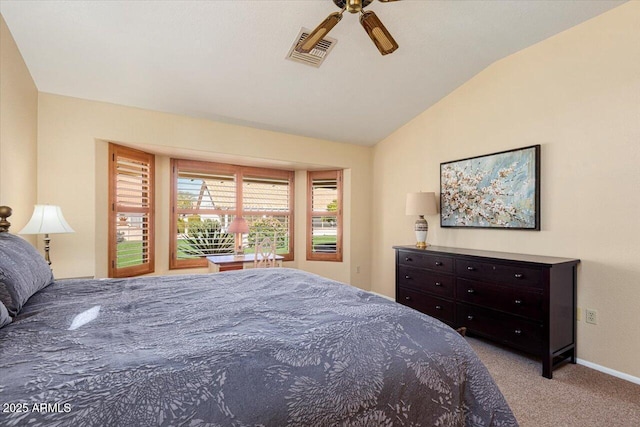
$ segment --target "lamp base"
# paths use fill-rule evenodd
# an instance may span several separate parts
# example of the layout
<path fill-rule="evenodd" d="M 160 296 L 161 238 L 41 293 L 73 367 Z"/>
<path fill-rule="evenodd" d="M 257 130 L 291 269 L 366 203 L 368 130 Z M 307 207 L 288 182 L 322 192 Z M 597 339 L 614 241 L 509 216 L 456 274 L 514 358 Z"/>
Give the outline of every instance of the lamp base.
<path fill-rule="evenodd" d="M 414 228 L 416 236 L 416 242 L 417 240 L 416 247 L 424 250 L 428 246 L 426 242 L 427 235 L 428 229 L 428 224 L 426 220 L 423 215 L 419 215 L 419 219 L 416 220 L 415 224 L 415 228 Z"/>
<path fill-rule="evenodd" d="M 49 266 L 50 264 L 51 266 L 51 262 L 49 254 L 50 248 L 50 240 L 49 234 L 45 234 L 44 239 L 44 243 L 45 243 L 44 247 L 45 253 L 45 259 Z"/>
<path fill-rule="evenodd" d="M 244 256 L 244 252 L 242 238 L 242 233 L 235 233 L 235 244 L 234 255 L 235 257 L 239 257 Z"/>

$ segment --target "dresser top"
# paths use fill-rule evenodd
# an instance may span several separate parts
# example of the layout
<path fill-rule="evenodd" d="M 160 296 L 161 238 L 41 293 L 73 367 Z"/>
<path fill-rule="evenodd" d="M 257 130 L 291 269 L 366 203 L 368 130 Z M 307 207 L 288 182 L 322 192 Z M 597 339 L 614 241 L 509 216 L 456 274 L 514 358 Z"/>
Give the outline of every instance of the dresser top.
<path fill-rule="evenodd" d="M 407 250 L 427 254 L 431 253 L 435 254 L 452 255 L 464 255 L 483 258 L 501 260 L 515 261 L 540 264 L 545 265 L 553 265 L 569 263 L 578 264 L 580 259 L 523 254 L 481 250 L 473 249 L 458 248 L 435 246 L 429 246 L 425 249 L 421 249 L 417 248 L 413 245 L 401 245 L 392 247 L 397 250 Z"/>

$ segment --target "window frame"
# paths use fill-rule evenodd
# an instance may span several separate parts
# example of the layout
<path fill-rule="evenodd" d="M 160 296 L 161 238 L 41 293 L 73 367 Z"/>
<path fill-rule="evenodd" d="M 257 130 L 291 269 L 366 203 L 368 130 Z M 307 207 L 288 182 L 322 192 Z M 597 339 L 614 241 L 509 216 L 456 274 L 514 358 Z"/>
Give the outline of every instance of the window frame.
<path fill-rule="evenodd" d="M 288 239 L 288 252 L 283 254 L 278 254 L 284 257 L 282 261 L 294 261 L 295 219 L 295 171 L 252 167 L 239 167 L 239 178 L 240 186 L 239 190 L 242 203 L 239 205 L 241 209 L 241 215 L 245 218 L 252 216 L 266 215 L 267 216 L 289 216 Z M 289 209 L 287 213 L 277 213 L 273 211 L 250 211 L 244 210 L 243 191 L 243 184 L 245 175 L 251 178 L 280 179 L 286 179 L 289 183 L 289 199 L 288 201 Z"/>
<path fill-rule="evenodd" d="M 282 254 L 284 257 L 283 261 L 294 261 L 294 229 L 295 171 L 286 170 L 250 167 L 221 163 L 183 159 L 171 158 L 170 224 L 169 269 L 177 269 L 207 267 L 206 257 L 195 259 L 177 259 L 177 252 L 178 245 L 177 232 L 179 215 L 185 213 L 198 214 L 202 212 L 196 209 L 190 210 L 178 209 L 178 178 L 181 171 L 187 170 L 193 173 L 216 173 L 233 174 L 236 186 L 235 209 L 221 211 L 211 210 L 207 212 L 247 217 L 259 215 L 282 216 L 289 216 L 289 242 L 288 253 Z M 251 178 L 266 178 L 287 179 L 289 183 L 289 209 L 287 213 L 281 213 L 274 215 L 274 212 L 266 211 L 243 211 L 243 180 L 245 175 Z"/>
<path fill-rule="evenodd" d="M 108 277 L 113 278 L 131 277 L 155 272 L 155 155 L 140 150 L 109 143 L 109 155 L 108 200 L 109 204 L 108 225 Z M 148 222 L 147 249 L 148 255 L 147 262 L 139 265 L 117 268 L 117 231 L 116 222 L 120 212 L 148 214 Z M 118 209 L 117 194 L 118 183 L 117 162 L 118 157 L 126 158 L 148 164 L 148 183 L 149 193 L 147 193 L 148 203 L 146 208 L 127 207 L 122 209 Z"/>
<path fill-rule="evenodd" d="M 329 170 L 327 171 L 307 171 L 307 224 L 306 231 L 307 235 L 306 252 L 306 257 L 308 261 L 320 261 L 343 262 L 343 170 Z M 326 217 L 331 216 L 336 217 L 337 228 L 336 245 L 336 253 L 323 253 L 313 252 L 313 218 L 318 216 Z M 336 179 L 337 191 L 337 208 L 335 212 L 319 211 L 313 211 L 313 183 L 314 179 Z"/>

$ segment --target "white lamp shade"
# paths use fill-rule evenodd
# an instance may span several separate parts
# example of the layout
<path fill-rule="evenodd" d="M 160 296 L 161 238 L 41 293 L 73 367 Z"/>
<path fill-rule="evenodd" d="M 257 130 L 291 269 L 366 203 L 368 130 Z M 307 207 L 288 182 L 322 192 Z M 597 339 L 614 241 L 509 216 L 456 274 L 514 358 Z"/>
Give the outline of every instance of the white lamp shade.
<path fill-rule="evenodd" d="M 33 214 L 30 220 L 24 228 L 18 234 L 46 234 L 69 233 L 73 233 L 74 231 L 66 221 L 59 206 L 51 205 L 35 205 Z"/>
<path fill-rule="evenodd" d="M 408 193 L 406 200 L 406 215 L 432 215 L 438 213 L 437 208 L 435 194 L 434 192 L 417 192 L 415 193 Z"/>

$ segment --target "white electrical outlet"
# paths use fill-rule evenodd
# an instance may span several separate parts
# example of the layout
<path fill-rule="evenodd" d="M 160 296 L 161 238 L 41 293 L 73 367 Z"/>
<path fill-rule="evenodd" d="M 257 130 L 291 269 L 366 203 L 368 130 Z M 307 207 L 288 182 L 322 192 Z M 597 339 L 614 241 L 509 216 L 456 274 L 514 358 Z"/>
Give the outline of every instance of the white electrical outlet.
<path fill-rule="evenodd" d="M 597 311 L 595 310 L 590 309 L 586 309 L 586 313 L 585 318 L 586 323 L 595 324 L 597 324 Z"/>

